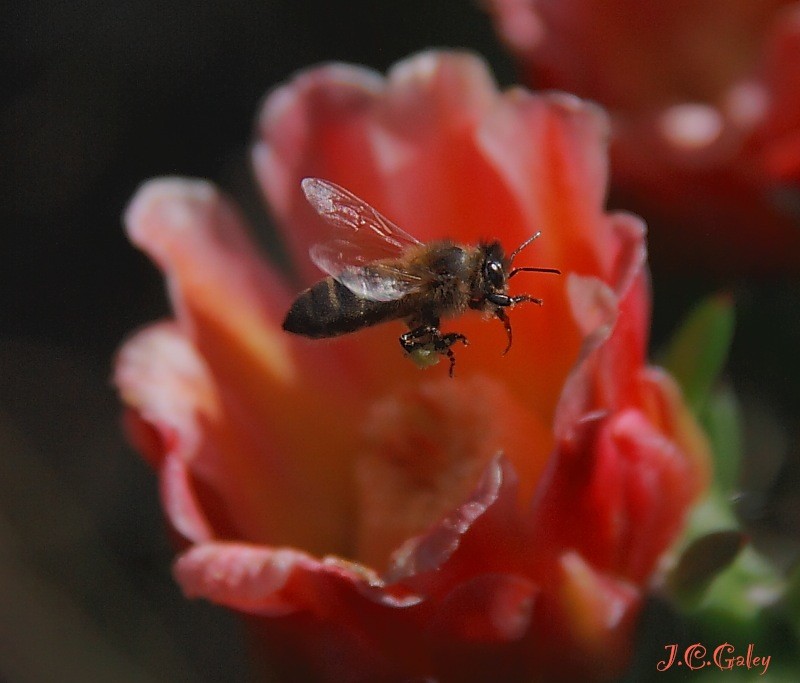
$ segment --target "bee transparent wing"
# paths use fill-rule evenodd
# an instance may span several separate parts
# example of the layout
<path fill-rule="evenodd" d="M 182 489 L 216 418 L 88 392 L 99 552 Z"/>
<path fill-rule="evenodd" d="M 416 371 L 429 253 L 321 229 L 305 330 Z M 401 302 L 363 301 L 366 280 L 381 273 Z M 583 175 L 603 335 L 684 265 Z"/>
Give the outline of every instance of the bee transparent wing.
<path fill-rule="evenodd" d="M 318 178 L 305 178 L 302 182 L 302 188 L 309 203 L 329 224 L 350 234 L 349 238 L 357 241 L 365 246 L 370 246 L 381 249 L 387 257 L 397 257 L 409 246 L 421 244 L 418 240 L 404 231 L 364 201 L 338 185 Z"/>
<path fill-rule="evenodd" d="M 376 301 L 395 301 L 411 292 L 421 283 L 421 279 L 387 262 L 399 258 L 408 247 L 421 245 L 419 241 L 394 224 L 367 203 L 336 184 L 317 178 L 307 178 L 302 181 L 302 187 L 309 204 L 337 231 L 334 239 L 314 245 L 309 252 L 311 260 L 322 270 L 345 286 L 358 296 Z"/>
<path fill-rule="evenodd" d="M 322 270 L 360 297 L 376 301 L 394 301 L 414 291 L 422 284 L 422 279 L 392 264 L 372 260 L 362 253 L 359 246 L 346 240 L 333 240 L 312 246 L 309 252 L 311 260 Z"/>

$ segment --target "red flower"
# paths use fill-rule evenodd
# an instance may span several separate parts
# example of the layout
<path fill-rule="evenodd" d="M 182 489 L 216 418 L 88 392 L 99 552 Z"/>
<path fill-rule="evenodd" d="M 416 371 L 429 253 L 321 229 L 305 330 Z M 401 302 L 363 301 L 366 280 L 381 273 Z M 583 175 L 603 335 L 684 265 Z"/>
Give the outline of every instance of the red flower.
<path fill-rule="evenodd" d="M 306 255 L 321 223 L 299 191 L 301 177 L 319 176 L 348 187 L 422 240 L 448 236 L 467 243 L 496 236 L 509 250 L 539 229 L 543 235 L 524 257 L 532 264 L 561 267 L 564 277 L 531 274 L 514 279 L 514 286 L 546 299 L 543 307 L 521 306 L 513 311 L 514 347 L 506 357 L 502 325 L 467 316 L 444 326 L 466 333 L 472 344 L 459 352 L 455 379 L 441 366 L 420 372 L 404 357 L 396 342 L 403 325 L 390 323 L 333 341 L 310 341 L 283 333 L 279 326 L 290 302 L 289 287 L 259 258 L 236 211 L 212 186 L 194 180 L 159 180 L 142 187 L 126 215 L 130 237 L 164 269 L 177 318 L 139 332 L 120 351 L 116 374 L 134 439 L 159 472 L 165 512 L 182 548 L 174 573 L 188 595 L 203 597 L 242 612 L 278 662 L 296 676 L 339 681 L 389 681 L 428 677 L 441 681 L 609 678 L 625 667 L 641 596 L 707 478 L 706 449 L 670 377 L 645 364 L 649 309 L 643 226 L 633 215 L 603 213 L 606 180 L 605 117 L 591 105 L 564 95 L 537 96 L 520 89 L 499 93 L 482 61 L 464 54 L 425 53 L 398 64 L 385 79 L 364 69 L 336 64 L 306 71 L 270 95 L 261 116 L 253 161 L 305 285 L 319 277 Z"/>
<path fill-rule="evenodd" d="M 612 111 L 615 132 L 612 153 L 613 182 L 626 206 L 638 208 L 650 221 L 655 255 L 667 254 L 673 266 L 682 268 L 713 267 L 716 271 L 762 273 L 800 270 L 800 3 L 790 0 L 684 0 L 665 3 L 652 0 L 487 0 L 503 38 L 521 61 L 530 81 L 539 87 L 560 88 L 597 101 Z"/>

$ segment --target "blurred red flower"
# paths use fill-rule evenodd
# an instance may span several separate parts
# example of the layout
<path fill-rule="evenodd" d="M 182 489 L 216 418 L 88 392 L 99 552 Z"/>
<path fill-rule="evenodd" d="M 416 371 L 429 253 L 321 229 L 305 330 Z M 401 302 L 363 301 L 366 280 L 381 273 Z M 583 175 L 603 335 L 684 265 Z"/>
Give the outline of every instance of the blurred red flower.
<path fill-rule="evenodd" d="M 800 272 L 800 4 L 793 0 L 676 0 L 667 3 L 652 0 L 485 0 L 505 41 L 520 60 L 530 82 L 538 87 L 561 89 L 595 100 L 611 111 L 614 124 L 612 151 L 613 185 L 624 205 L 640 211 L 650 223 L 652 254 L 662 265 L 687 270 L 700 266 L 724 273 Z"/>
<path fill-rule="evenodd" d="M 115 372 L 133 439 L 160 474 L 163 504 L 182 551 L 174 571 L 185 592 L 240 611 L 289 677 L 337 681 L 607 679 L 626 666 L 640 602 L 661 558 L 681 530 L 686 510 L 708 481 L 706 447 L 670 376 L 644 363 L 650 315 L 643 223 L 629 214 L 605 214 L 607 120 L 597 108 L 570 96 L 498 91 L 484 64 L 472 55 L 423 53 L 395 66 L 386 79 L 363 68 L 336 64 L 306 71 L 270 95 L 261 114 L 253 156 L 257 173 L 305 285 L 320 277 L 307 259 L 321 222 L 300 193 L 300 178 L 317 175 L 349 188 L 422 240 L 448 236 L 467 243 L 496 236 L 510 249 L 539 229 L 544 235 L 524 256 L 532 264 L 561 267 L 564 277 L 531 274 L 513 283 L 546 300 L 544 307 L 522 306 L 513 312 L 515 346 L 505 358 L 503 326 L 467 316 L 456 323 L 472 343 L 460 352 L 454 380 L 443 366 L 421 372 L 403 357 L 396 340 L 403 326 L 389 324 L 326 343 L 285 335 L 279 326 L 291 300 L 288 286 L 257 253 L 236 210 L 207 182 L 173 179 L 151 181 L 140 190 L 126 214 L 129 237 L 158 263 L 167 279 L 176 317 L 138 332 L 120 351 Z"/>

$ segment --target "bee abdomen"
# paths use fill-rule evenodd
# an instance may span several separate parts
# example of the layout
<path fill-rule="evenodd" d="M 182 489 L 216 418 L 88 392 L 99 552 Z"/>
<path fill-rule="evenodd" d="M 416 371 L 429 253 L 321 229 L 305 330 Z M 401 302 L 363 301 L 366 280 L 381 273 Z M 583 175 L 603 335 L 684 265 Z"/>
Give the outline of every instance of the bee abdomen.
<path fill-rule="evenodd" d="M 331 277 L 322 280 L 300 294 L 291 306 L 283 323 L 283 329 L 289 332 L 313 338 L 332 337 L 356 331 L 360 329 L 396 318 L 397 302 L 377 302 L 359 297 Z"/>

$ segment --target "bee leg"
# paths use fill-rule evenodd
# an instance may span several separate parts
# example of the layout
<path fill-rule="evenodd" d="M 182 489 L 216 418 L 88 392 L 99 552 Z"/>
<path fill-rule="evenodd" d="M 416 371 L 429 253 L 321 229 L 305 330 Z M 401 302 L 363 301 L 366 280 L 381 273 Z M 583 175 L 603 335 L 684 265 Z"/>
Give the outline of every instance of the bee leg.
<path fill-rule="evenodd" d="M 448 348 L 443 352 L 447 355 L 450 364 L 448 373 L 450 378 L 454 378 L 455 359 L 455 355 L 452 349 Z"/>
<path fill-rule="evenodd" d="M 518 295 L 516 296 L 510 297 L 510 305 L 514 305 L 519 303 L 528 302 L 534 303 L 538 305 L 543 305 L 543 300 L 538 298 L 533 297 L 529 295 Z"/>
<path fill-rule="evenodd" d="M 440 331 L 436 329 L 435 337 L 432 341 L 433 345 L 435 351 L 448 357 L 449 363 L 449 376 L 454 377 L 455 355 L 453 351 L 450 347 L 457 342 L 462 342 L 465 346 L 469 344 L 465 335 L 458 333 L 450 333 L 442 335 Z"/>
<path fill-rule="evenodd" d="M 519 303 L 527 302 L 543 305 L 543 300 L 526 295 L 519 295 L 511 297 L 503 294 L 493 294 L 487 297 L 489 301 L 497 306 L 494 312 L 495 316 L 503 323 L 508 339 L 507 345 L 502 355 L 506 355 L 512 346 L 512 331 L 510 321 L 504 309 L 508 307 L 512 307 Z"/>
<path fill-rule="evenodd" d="M 441 335 L 437 327 L 432 325 L 421 325 L 411 329 L 400 336 L 399 341 L 401 346 L 406 353 L 410 353 L 415 349 L 426 345 L 435 344 L 435 340 Z"/>
<path fill-rule="evenodd" d="M 539 305 L 543 305 L 543 300 L 524 294 L 511 297 L 507 295 L 494 293 L 486 297 L 490 302 L 500 307 L 512 307 L 517 304 L 525 302 L 530 302 Z"/>
<path fill-rule="evenodd" d="M 434 325 L 427 324 L 412 329 L 400 336 L 399 341 L 404 351 L 409 354 L 419 349 L 428 349 L 447 356 L 450 362 L 449 375 L 454 376 L 455 355 L 450 347 L 458 341 L 468 346 L 468 341 L 465 335 L 458 333 L 442 334 L 438 327 Z"/>
<path fill-rule="evenodd" d="M 507 345 L 505 349 L 502 353 L 502 355 L 506 355 L 512 346 L 512 329 L 510 321 L 503 308 L 499 308 L 495 310 L 495 316 L 503 323 L 507 336 Z"/>
<path fill-rule="evenodd" d="M 450 333 L 443 335 L 439 334 L 440 343 L 443 345 L 443 348 L 448 348 L 457 342 L 461 342 L 464 346 L 468 346 L 469 342 L 465 335 L 458 333 Z"/>
<path fill-rule="evenodd" d="M 426 367 L 436 362 L 429 359 L 432 353 L 437 352 L 435 334 L 439 330 L 435 327 L 427 324 L 415 327 L 406 332 L 399 337 L 399 342 L 404 352 L 420 367 Z"/>

